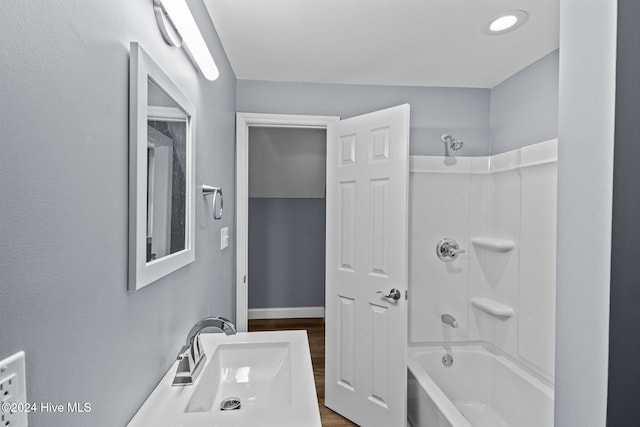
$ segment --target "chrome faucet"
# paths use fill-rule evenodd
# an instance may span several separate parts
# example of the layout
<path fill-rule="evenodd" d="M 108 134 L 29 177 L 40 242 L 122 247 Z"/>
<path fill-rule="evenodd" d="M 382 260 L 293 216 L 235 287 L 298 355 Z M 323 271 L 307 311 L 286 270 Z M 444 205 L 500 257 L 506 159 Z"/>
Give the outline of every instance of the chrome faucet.
<path fill-rule="evenodd" d="M 232 335 L 236 334 L 236 329 L 231 321 L 223 317 L 208 317 L 201 320 L 192 327 L 187 336 L 186 345 L 182 347 L 177 357 L 179 362 L 176 374 L 173 381 L 173 386 L 181 386 L 193 384 L 201 370 L 200 368 L 204 363 L 206 356 L 200 345 L 200 335 L 203 330 L 209 328 L 215 328 L 227 335 Z"/>
<path fill-rule="evenodd" d="M 458 324 L 455 318 L 449 314 L 443 314 L 441 317 L 442 322 L 452 327 L 453 328 L 458 328 Z"/>

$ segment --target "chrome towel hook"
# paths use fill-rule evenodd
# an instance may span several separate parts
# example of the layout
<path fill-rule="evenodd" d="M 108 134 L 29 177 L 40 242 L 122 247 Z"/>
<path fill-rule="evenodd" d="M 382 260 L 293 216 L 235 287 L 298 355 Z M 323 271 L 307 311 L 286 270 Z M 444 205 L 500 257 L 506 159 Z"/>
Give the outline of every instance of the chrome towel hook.
<path fill-rule="evenodd" d="M 221 188 L 206 185 L 202 185 L 202 193 L 204 198 L 209 195 L 213 195 L 212 205 L 213 213 L 214 220 L 218 220 L 222 219 L 223 211 L 223 193 Z M 218 193 L 220 197 L 220 206 L 218 211 L 216 208 Z"/>

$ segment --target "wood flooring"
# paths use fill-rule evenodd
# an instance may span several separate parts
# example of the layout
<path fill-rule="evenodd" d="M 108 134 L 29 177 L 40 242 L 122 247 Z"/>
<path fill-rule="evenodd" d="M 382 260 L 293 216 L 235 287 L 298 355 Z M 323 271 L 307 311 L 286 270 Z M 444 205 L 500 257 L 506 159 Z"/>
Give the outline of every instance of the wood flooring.
<path fill-rule="evenodd" d="M 306 330 L 308 335 L 313 368 L 322 424 L 323 427 L 349 427 L 357 425 L 324 406 L 325 355 L 325 334 L 324 319 L 313 318 L 311 319 L 259 319 L 249 320 L 249 331 L 292 330 Z"/>

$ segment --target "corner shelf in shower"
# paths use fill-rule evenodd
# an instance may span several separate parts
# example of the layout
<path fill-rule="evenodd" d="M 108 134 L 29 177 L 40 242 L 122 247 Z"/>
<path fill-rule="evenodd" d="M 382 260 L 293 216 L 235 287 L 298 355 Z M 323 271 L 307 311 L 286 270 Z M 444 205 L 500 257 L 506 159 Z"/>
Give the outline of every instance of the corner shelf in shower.
<path fill-rule="evenodd" d="M 491 315 L 502 318 L 511 318 L 514 314 L 514 310 L 510 307 L 486 297 L 479 297 L 477 298 L 471 298 L 471 304 L 477 308 Z"/>
<path fill-rule="evenodd" d="M 513 250 L 515 246 L 515 242 L 511 240 L 498 238 L 488 237 L 476 237 L 471 239 L 472 244 L 478 247 L 486 249 L 491 251 L 496 252 L 504 253 Z"/>

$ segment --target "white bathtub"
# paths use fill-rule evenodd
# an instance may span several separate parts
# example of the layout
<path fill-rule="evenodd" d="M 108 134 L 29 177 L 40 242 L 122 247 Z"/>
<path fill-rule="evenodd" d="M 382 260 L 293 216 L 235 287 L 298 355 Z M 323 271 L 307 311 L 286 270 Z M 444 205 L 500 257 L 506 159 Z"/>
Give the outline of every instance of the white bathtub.
<path fill-rule="evenodd" d="M 441 345 L 410 348 L 408 356 L 408 413 L 409 423 L 413 427 L 553 427 L 554 395 L 553 386 L 512 360 L 483 344 L 458 344 L 445 347 Z M 453 365 L 445 367 L 441 359 L 447 352 L 453 356 Z"/>

